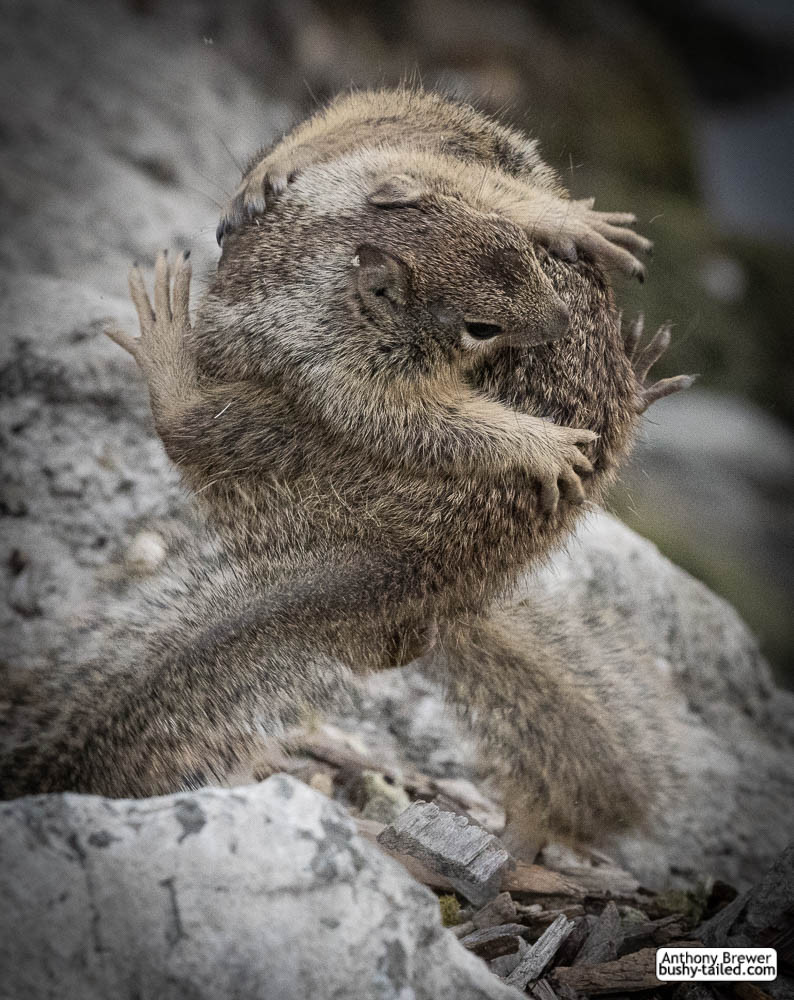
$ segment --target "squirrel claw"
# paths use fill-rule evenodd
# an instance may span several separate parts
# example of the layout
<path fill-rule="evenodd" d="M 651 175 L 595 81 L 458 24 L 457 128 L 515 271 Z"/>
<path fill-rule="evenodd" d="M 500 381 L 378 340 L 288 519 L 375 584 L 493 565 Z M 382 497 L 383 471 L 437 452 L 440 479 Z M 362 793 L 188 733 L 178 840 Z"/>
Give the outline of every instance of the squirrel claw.
<path fill-rule="evenodd" d="M 589 458 L 580 450 L 597 439 L 597 434 L 588 430 L 553 425 L 555 429 L 555 435 L 559 437 L 560 450 L 553 466 L 547 468 L 540 478 L 539 506 L 543 512 L 552 515 L 557 511 L 561 497 L 574 506 L 585 502 L 586 496 L 582 483 L 582 478 L 593 473 L 594 468 Z"/>
<path fill-rule="evenodd" d="M 639 386 L 634 409 L 640 414 L 645 412 L 652 403 L 671 394 L 690 388 L 696 379 L 697 375 L 681 375 L 663 379 L 648 385 L 646 379 L 653 365 L 660 359 L 670 346 L 672 326 L 669 322 L 662 325 L 643 349 L 638 352 L 644 329 L 644 317 L 641 312 L 630 325 L 624 339 L 625 352 L 632 365 Z"/>

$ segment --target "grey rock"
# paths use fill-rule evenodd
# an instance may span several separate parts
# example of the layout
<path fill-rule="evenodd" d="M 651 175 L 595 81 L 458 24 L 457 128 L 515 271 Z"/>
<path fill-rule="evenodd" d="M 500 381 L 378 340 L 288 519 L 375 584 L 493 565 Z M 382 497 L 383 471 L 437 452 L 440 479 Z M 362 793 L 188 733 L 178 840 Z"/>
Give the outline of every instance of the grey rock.
<path fill-rule="evenodd" d="M 794 434 L 786 424 L 750 402 L 698 388 L 655 404 L 643 426 L 637 450 L 621 475 L 620 511 L 625 510 L 630 523 L 650 526 L 670 546 L 722 583 L 746 608 L 783 664 L 791 658 L 793 607 L 791 596 L 792 559 L 794 552 L 794 515 L 790 498 L 794 492 Z"/>
<path fill-rule="evenodd" d="M 549 567 L 523 582 L 524 597 L 538 588 L 561 609 L 561 614 L 582 616 L 608 608 L 616 615 L 616 625 L 648 649 L 667 690 L 662 723 L 669 736 L 669 747 L 681 785 L 676 797 L 653 820 L 650 832 L 623 837 L 608 846 L 621 865 L 651 886 L 691 883 L 709 873 L 744 888 L 758 880 L 788 841 L 794 828 L 794 694 L 777 688 L 755 638 L 731 606 L 661 555 L 655 546 L 606 514 L 591 517 Z"/>
<path fill-rule="evenodd" d="M 437 899 L 394 862 L 357 836 L 351 818 L 338 806 L 293 778 L 277 774 L 258 786 L 198 792 L 136 802 L 71 795 L 31 797 L 0 806 L 0 965 L 3 971 L 2 995 L 27 1000 L 101 1000 L 240 997 L 286 1000 L 341 997 L 380 1000 L 453 996 L 462 1000 L 506 1000 L 520 995 L 500 982 L 441 925 Z"/>

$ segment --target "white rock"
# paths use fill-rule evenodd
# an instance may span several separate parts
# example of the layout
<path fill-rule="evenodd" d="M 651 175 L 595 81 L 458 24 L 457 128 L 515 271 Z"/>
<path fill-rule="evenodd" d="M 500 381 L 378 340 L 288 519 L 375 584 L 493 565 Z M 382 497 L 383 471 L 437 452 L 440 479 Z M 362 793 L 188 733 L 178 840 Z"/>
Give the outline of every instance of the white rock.
<path fill-rule="evenodd" d="M 73 795 L 31 797 L 0 805 L 0 961 L 3 995 L 28 1000 L 169 1000 L 225 998 L 291 1000 L 349 997 L 358 1000 L 489 1000 L 509 1000 L 521 995 L 501 982 L 441 924 L 437 899 L 397 864 L 360 838 L 350 817 L 336 804 L 292 778 L 277 774 L 260 785 L 230 790 L 215 789 L 142 801 L 113 800 Z"/>

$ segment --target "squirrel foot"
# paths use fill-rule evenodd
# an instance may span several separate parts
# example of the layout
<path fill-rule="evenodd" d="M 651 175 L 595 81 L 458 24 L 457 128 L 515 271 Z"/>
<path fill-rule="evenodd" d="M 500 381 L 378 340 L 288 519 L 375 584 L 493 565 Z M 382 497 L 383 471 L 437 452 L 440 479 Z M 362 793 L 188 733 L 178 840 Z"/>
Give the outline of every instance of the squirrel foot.
<path fill-rule="evenodd" d="M 589 256 L 605 267 L 613 267 L 641 282 L 645 279 L 645 268 L 635 255 L 651 252 L 653 243 L 630 228 L 637 223 L 636 216 L 630 213 L 594 211 L 594 199 L 570 200 L 544 194 L 532 199 L 528 202 L 529 219 L 524 224 L 534 239 L 548 247 L 551 253 L 565 260 L 574 261 L 582 254 Z"/>
<path fill-rule="evenodd" d="M 154 273 L 154 310 L 149 298 L 140 268 L 134 263 L 130 269 L 128 277 L 130 296 L 138 316 L 141 332 L 140 337 L 134 337 L 114 326 L 105 327 L 107 336 L 135 358 L 144 374 L 151 380 L 152 376 L 170 368 L 178 361 L 181 368 L 189 356 L 185 348 L 185 339 L 190 331 L 190 281 L 192 270 L 189 262 L 190 250 L 178 255 L 172 276 L 167 249 L 157 254 Z"/>
<path fill-rule="evenodd" d="M 594 469 L 591 462 L 580 449 L 595 441 L 599 435 L 586 429 L 566 427 L 548 423 L 544 431 L 543 447 L 533 458 L 529 471 L 540 483 L 539 499 L 540 507 L 545 513 L 552 514 L 556 512 L 561 497 L 571 504 L 578 505 L 586 501 L 581 477 L 593 473 Z"/>
<path fill-rule="evenodd" d="M 134 357 L 147 381 L 156 423 L 163 415 L 163 411 L 191 399 L 197 384 L 195 361 L 186 346 L 190 333 L 189 299 L 191 275 L 190 251 L 178 255 L 172 273 L 167 250 L 157 254 L 155 267 L 154 304 L 153 308 L 146 289 L 142 273 L 137 263 L 131 267 L 128 277 L 130 294 L 138 316 L 140 327 L 140 336 L 136 338 L 114 326 L 105 329 L 105 334 Z"/>
<path fill-rule="evenodd" d="M 243 180 L 221 219 L 216 230 L 216 240 L 220 246 L 224 237 L 245 222 L 265 213 L 294 180 L 300 171 L 312 162 L 311 152 L 297 149 L 289 156 L 282 153 L 269 156 L 260 162 Z"/>
<path fill-rule="evenodd" d="M 645 412 L 653 402 L 672 394 L 690 388 L 697 378 L 697 375 L 681 375 L 663 379 L 647 385 L 646 380 L 651 368 L 668 349 L 671 339 L 671 326 L 669 322 L 662 325 L 647 345 L 642 350 L 638 350 L 644 329 L 644 316 L 641 312 L 630 326 L 624 340 L 624 346 L 639 384 L 639 390 L 635 405 L 636 411 L 641 414 Z"/>

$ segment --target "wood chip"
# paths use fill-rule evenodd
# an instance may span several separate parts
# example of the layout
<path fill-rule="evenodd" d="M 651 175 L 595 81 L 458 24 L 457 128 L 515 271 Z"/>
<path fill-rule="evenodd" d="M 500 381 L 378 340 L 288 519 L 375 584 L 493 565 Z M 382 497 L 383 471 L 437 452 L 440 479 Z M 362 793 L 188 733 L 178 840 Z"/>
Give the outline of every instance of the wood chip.
<path fill-rule="evenodd" d="M 511 954 L 518 951 L 519 947 L 518 940 L 526 934 L 527 930 L 523 925 L 511 923 L 490 927 L 477 930 L 461 939 L 463 946 L 486 960 L 491 960 L 505 954 Z"/>
<path fill-rule="evenodd" d="M 510 855 L 493 835 L 470 823 L 466 817 L 442 811 L 435 804 L 418 801 L 414 803 L 379 834 L 377 842 L 388 850 L 405 853 L 422 862 L 426 867 L 448 879 L 456 890 L 476 905 L 481 906 L 498 893 L 503 872 L 511 863 Z"/>
<path fill-rule="evenodd" d="M 604 908 L 574 962 L 574 966 L 591 966 L 613 961 L 618 958 L 618 950 L 623 938 L 620 915 L 615 902 L 609 902 Z"/>
<path fill-rule="evenodd" d="M 772 1000 L 769 994 L 754 985 L 750 983 L 737 982 L 733 984 L 733 990 L 735 995 L 741 1000 Z"/>
<path fill-rule="evenodd" d="M 518 939 L 519 948 L 517 952 L 508 955 L 504 955 L 492 960 L 488 963 L 489 967 L 494 974 L 504 979 L 514 970 L 529 947 L 528 943 L 522 938 Z"/>
<path fill-rule="evenodd" d="M 527 918 L 535 928 L 540 929 L 552 923 L 558 916 L 562 915 L 570 919 L 574 919 L 579 918 L 585 915 L 584 905 L 576 903 L 564 907 L 549 909 L 545 909 L 541 908 L 538 912 L 527 914 Z"/>
<path fill-rule="evenodd" d="M 623 940 L 619 947 L 618 956 L 647 947 L 664 945 L 673 940 L 681 938 L 684 934 L 684 929 L 678 916 L 672 915 L 653 921 L 649 921 L 645 923 L 631 924 L 623 927 Z"/>
<path fill-rule="evenodd" d="M 557 995 L 549 983 L 547 979 L 542 979 L 529 989 L 529 994 L 537 1000 L 558 1000 Z"/>
<path fill-rule="evenodd" d="M 583 899 L 587 894 L 587 889 L 575 880 L 564 875 L 537 865 L 529 864 L 518 861 L 514 870 L 505 872 L 502 878 L 501 889 L 512 893 L 528 893 L 542 895 L 555 895 Z"/>
<path fill-rule="evenodd" d="M 731 930 L 743 914 L 750 900 L 751 892 L 747 891 L 736 898 L 707 921 L 700 925 L 697 931 L 699 937 L 703 940 L 707 947 L 718 947 L 726 944 Z"/>
<path fill-rule="evenodd" d="M 449 928 L 455 936 L 459 938 L 459 939 L 467 936 L 476 930 L 476 929 L 472 921 L 469 920 L 457 925 Z"/>
<path fill-rule="evenodd" d="M 576 919 L 574 929 L 563 944 L 557 954 L 555 961 L 557 965 L 567 966 L 572 965 L 584 942 L 591 932 L 597 921 L 597 917 L 586 913 L 584 916 Z"/>
<path fill-rule="evenodd" d="M 574 929 L 574 923 L 561 915 L 550 925 L 539 939 L 529 949 L 519 964 L 507 978 L 505 982 L 522 990 L 526 989 L 529 983 L 539 979 L 548 966 L 563 943 Z"/>
<path fill-rule="evenodd" d="M 473 915 L 472 920 L 475 926 L 479 929 L 486 928 L 515 921 L 517 914 L 516 904 L 508 892 L 501 892 Z"/>
<path fill-rule="evenodd" d="M 567 877 L 584 889 L 587 895 L 602 896 L 611 896 L 617 898 L 633 897 L 640 887 L 640 883 L 629 873 L 617 867 L 605 865 L 598 866 L 578 865 L 556 868 L 560 875 Z"/>
<path fill-rule="evenodd" d="M 400 864 L 419 882 L 433 889 L 451 891 L 455 888 L 451 881 L 416 858 L 402 851 L 386 848 L 378 839 L 380 834 L 385 828 L 384 824 L 373 820 L 368 820 L 357 817 L 355 821 L 358 833 L 365 839 L 374 844 Z"/>
<path fill-rule="evenodd" d="M 617 960 L 590 966 L 581 965 L 570 967 L 558 966 L 550 975 L 553 985 L 560 984 L 571 988 L 579 993 L 592 994 L 632 992 L 650 989 L 662 985 L 655 975 L 657 947 L 650 947 L 622 957 Z M 676 947 L 702 947 L 701 943 L 692 941 L 675 942 Z"/>

